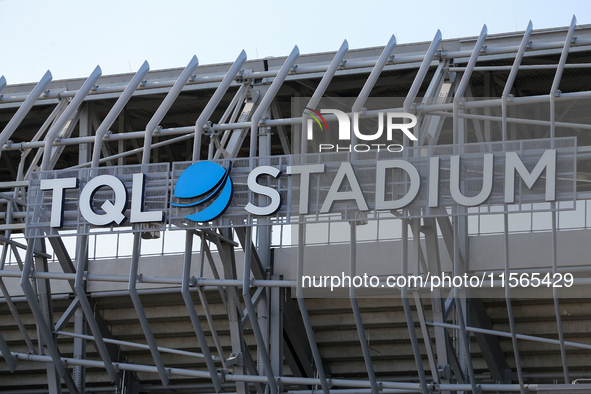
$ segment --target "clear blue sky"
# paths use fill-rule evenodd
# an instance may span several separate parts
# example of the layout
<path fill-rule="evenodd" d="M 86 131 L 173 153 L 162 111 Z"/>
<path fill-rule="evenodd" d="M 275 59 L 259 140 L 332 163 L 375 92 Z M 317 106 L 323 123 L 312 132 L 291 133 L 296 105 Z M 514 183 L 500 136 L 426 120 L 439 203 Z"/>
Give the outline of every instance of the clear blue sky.
<path fill-rule="evenodd" d="M 573 14 L 577 16 L 578 24 L 591 24 L 591 3 L 587 1 L 510 1 L 500 0 L 478 1 L 381 1 L 367 0 L 345 1 L 240 1 L 138 0 L 98 1 L 76 0 L 0 0 L 0 74 L 5 76 L 9 84 L 38 81 L 48 68 L 56 80 L 88 76 L 97 64 L 101 66 L 104 75 L 136 71 L 144 60 L 148 60 L 152 70 L 185 66 L 195 53 L 202 64 L 233 61 L 243 48 L 249 59 L 287 55 L 296 44 L 302 54 L 337 50 L 344 38 L 349 41 L 350 49 L 384 45 L 393 33 L 400 43 L 406 43 L 431 40 L 438 28 L 446 39 L 478 35 L 485 22 L 490 34 L 524 30 L 530 19 L 536 29 L 569 25 Z"/>

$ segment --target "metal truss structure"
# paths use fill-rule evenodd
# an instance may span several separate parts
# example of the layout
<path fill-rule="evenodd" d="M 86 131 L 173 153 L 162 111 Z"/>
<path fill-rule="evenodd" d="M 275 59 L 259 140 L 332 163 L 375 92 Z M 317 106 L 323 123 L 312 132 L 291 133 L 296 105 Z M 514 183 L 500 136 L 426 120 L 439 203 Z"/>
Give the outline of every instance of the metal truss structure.
<path fill-rule="evenodd" d="M 483 267 L 500 272 L 577 272 L 577 286 L 588 284 L 589 209 L 591 161 L 591 26 L 577 26 L 574 17 L 569 27 L 534 31 L 531 22 L 524 32 L 488 36 L 486 26 L 475 38 L 444 40 L 438 30 L 432 42 L 397 46 L 393 36 L 384 48 L 349 50 L 346 40 L 337 52 L 300 56 L 297 46 L 287 57 L 248 61 L 243 51 L 233 64 L 199 66 L 195 56 L 183 70 L 150 71 L 147 61 L 134 75 L 102 76 L 98 66 L 86 80 L 53 81 L 50 71 L 35 85 L 8 85 L 0 78 L 0 228 L 1 234 L 0 303 L 0 393 L 162 392 L 322 393 L 590 392 L 583 378 L 591 378 L 589 298 L 563 299 L 556 288 L 548 298 L 537 298 L 505 287 L 500 297 L 481 298 L 469 289 L 436 289 L 426 296 L 416 289 L 403 288 L 392 298 L 359 297 L 353 288 L 345 298 L 306 298 L 289 265 L 295 260 L 299 276 L 304 264 L 316 264 L 313 250 L 345 251 L 354 270 L 361 249 L 381 243 L 393 247 L 388 256 L 401 264 L 403 273 L 481 272 Z M 443 212 L 437 217 L 396 219 L 398 236 L 362 238 L 362 226 L 351 224 L 344 242 L 307 239 L 307 224 L 291 226 L 268 222 L 264 225 L 163 232 L 148 228 L 130 235 L 93 235 L 89 231 L 46 238 L 24 238 L 29 179 L 37 171 L 229 158 L 303 154 L 310 150 L 300 128 L 292 126 L 303 119 L 291 110 L 291 97 L 312 97 L 307 106 L 313 108 L 322 97 L 356 97 L 352 111 L 361 111 L 369 97 L 403 97 L 403 110 L 418 116 L 415 147 L 577 136 L 576 226 L 553 202 L 541 225 L 536 213 L 497 214 L 496 233 L 487 235 L 478 212 Z M 520 265 L 524 250 L 533 253 L 542 248 L 549 264 L 543 268 Z M 518 109 L 531 104 L 542 110 L 534 116 L 522 116 Z"/>

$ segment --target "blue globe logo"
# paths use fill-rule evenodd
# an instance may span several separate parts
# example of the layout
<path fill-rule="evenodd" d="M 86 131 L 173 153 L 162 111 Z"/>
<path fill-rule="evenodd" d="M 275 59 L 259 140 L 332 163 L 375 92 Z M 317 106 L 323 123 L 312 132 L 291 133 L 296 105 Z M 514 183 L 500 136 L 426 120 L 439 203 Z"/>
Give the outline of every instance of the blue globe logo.
<path fill-rule="evenodd" d="M 206 161 L 202 161 L 193 164 L 184 171 L 179 177 L 176 183 L 174 191 L 174 197 L 181 199 L 188 199 L 199 198 L 199 201 L 183 204 L 175 203 L 171 203 L 172 206 L 179 207 L 189 207 L 201 205 L 211 201 L 209 205 L 195 214 L 187 215 L 186 218 L 195 222 L 209 222 L 221 216 L 225 211 L 229 207 L 233 192 L 233 184 L 229 175 L 231 170 L 231 162 L 227 170 L 215 163 Z"/>

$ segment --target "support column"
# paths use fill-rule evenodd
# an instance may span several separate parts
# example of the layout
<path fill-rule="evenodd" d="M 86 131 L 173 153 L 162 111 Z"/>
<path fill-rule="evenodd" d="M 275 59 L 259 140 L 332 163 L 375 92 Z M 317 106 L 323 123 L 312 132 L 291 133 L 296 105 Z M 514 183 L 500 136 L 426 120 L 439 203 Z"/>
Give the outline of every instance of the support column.
<path fill-rule="evenodd" d="M 125 130 L 125 108 L 120 114 L 118 120 L 118 127 L 119 133 L 123 133 Z M 125 150 L 125 140 L 119 140 L 118 143 L 118 153 L 120 154 L 124 152 Z M 121 166 L 125 165 L 126 156 L 122 156 L 117 159 L 118 160 L 116 165 Z"/>
<path fill-rule="evenodd" d="M 37 291 L 39 302 L 45 321 L 46 322 L 37 322 L 37 324 L 46 324 L 50 329 L 54 327 L 53 309 L 52 305 L 50 281 L 47 279 L 37 279 L 35 281 L 37 285 Z M 53 363 L 47 363 L 46 366 L 48 382 L 48 389 L 50 394 L 61 394 L 61 386 L 60 377 Z M 49 272 L 48 265 L 46 258 L 36 254 L 34 258 L 35 266 L 35 270 L 38 272 Z M 43 239 L 40 239 L 34 242 L 36 251 L 39 251 L 45 253 L 45 244 Z M 43 347 L 40 346 L 40 354 L 48 354 L 48 350 L 44 341 Z M 56 336 L 53 334 L 53 342 L 55 343 Z"/>
<path fill-rule="evenodd" d="M 426 258 L 429 272 L 433 275 L 441 275 L 441 266 L 436 221 L 432 218 L 425 218 L 424 221 L 425 226 L 423 230 L 425 235 L 426 253 Z M 447 339 L 447 333 L 445 329 L 436 329 L 434 330 L 436 342 L 437 370 L 434 374 L 438 375 L 438 379 L 441 384 L 450 383 L 451 373 L 451 368 L 449 362 Z M 443 292 L 441 288 L 436 288 L 431 294 L 433 321 L 438 322 L 445 322 L 445 306 L 443 300 Z"/>
<path fill-rule="evenodd" d="M 279 293 L 273 292 L 271 288 L 263 290 L 262 298 L 257 307 L 257 317 L 264 341 L 264 353 L 259 347 L 257 350 L 257 367 L 260 375 L 265 375 L 261 354 L 271 354 L 270 338 L 271 326 L 270 321 L 272 304 L 277 305 L 278 301 L 272 297 L 278 297 Z M 258 249 L 257 250 L 262 266 L 266 273 L 265 277 L 268 278 L 272 272 L 271 261 L 271 225 L 257 226 Z M 258 157 L 269 157 L 271 154 L 271 127 L 262 127 L 258 129 Z M 258 195 L 258 202 L 259 206 L 266 206 L 269 202 L 268 196 Z M 259 223 L 269 223 L 269 219 L 265 217 L 258 217 Z M 260 159 L 258 165 L 264 165 L 270 164 L 264 159 Z M 269 118 L 271 113 L 270 109 L 265 110 L 265 117 Z M 273 362 L 273 366 L 277 363 L 282 365 L 282 360 Z M 267 180 L 261 179 L 258 183 L 265 184 Z M 278 373 L 277 369 L 273 368 L 273 373 Z M 277 345 L 282 347 L 282 340 Z M 253 134 L 250 138 L 256 138 Z M 266 92 L 268 89 L 262 89 Z M 254 151 L 251 155 L 254 156 Z"/>
<path fill-rule="evenodd" d="M 270 351 L 269 353 L 273 370 L 277 376 L 283 376 L 283 299 L 285 295 L 285 288 L 273 287 L 269 289 L 270 297 L 270 314 L 269 318 L 270 332 L 270 339 L 269 343 Z M 278 275 L 274 275 L 270 278 L 273 280 L 278 280 L 283 279 Z M 280 382 L 279 385 L 279 392 L 282 392 L 282 387 Z"/>
<path fill-rule="evenodd" d="M 79 136 L 83 137 L 92 136 L 92 123 L 94 108 L 94 102 L 87 102 L 84 106 L 81 112 L 79 123 Z M 80 143 L 79 146 L 79 164 L 83 164 L 91 161 L 91 151 L 89 143 Z"/>
<path fill-rule="evenodd" d="M 82 110 L 79 122 L 79 133 L 80 137 L 92 136 L 92 123 L 94 107 L 94 103 L 88 101 L 84 106 Z M 74 333 L 82 335 L 86 335 L 86 322 L 83 311 L 78 305 L 74 315 Z M 85 392 L 85 366 L 74 365 L 73 379 L 81 394 Z M 86 359 L 86 340 L 79 338 L 74 338 L 73 358 L 78 359 Z M 75 256 L 76 260 L 84 259 L 84 270 L 87 270 L 87 256 L 83 256 L 79 254 L 81 251 L 88 252 L 87 247 L 82 248 L 80 242 L 88 242 L 88 237 L 78 236 L 76 239 L 76 247 L 77 255 Z M 83 164 L 91 161 L 91 153 L 90 144 L 79 144 L 79 164 Z M 84 282 L 84 288 L 86 288 L 86 282 Z"/>
<path fill-rule="evenodd" d="M 246 375 L 245 363 L 247 362 L 247 353 L 250 354 L 243 337 L 242 322 L 240 311 L 241 306 L 238 301 L 238 292 L 236 287 L 226 287 L 224 292 L 227 303 L 227 311 L 229 322 L 230 336 L 232 353 L 227 361 L 227 366 L 230 367 L 235 375 Z M 224 243 L 220 251 L 220 256 L 223 267 L 225 279 L 237 279 L 235 258 L 233 246 Z M 236 381 L 236 390 L 237 394 L 245 394 L 249 393 L 249 384 L 245 382 Z M 207 245 L 203 237 L 200 252 L 203 258 Z M 260 391 L 259 386 L 261 385 L 254 383 L 258 393 Z"/>
<path fill-rule="evenodd" d="M 85 392 L 85 367 L 76 365 L 74 365 L 73 379 L 81 394 Z M 86 324 L 83 311 L 79 306 L 75 312 L 74 319 L 75 325 L 74 329 L 76 334 L 86 335 Z M 74 346 L 73 359 L 86 359 L 86 340 L 79 338 L 74 338 Z"/>

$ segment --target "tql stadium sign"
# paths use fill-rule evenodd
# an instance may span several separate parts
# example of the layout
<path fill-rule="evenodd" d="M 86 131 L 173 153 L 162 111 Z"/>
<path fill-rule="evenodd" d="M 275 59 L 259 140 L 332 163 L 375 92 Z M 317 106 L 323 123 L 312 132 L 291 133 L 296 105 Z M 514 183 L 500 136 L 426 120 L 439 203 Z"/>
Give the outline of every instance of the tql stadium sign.
<path fill-rule="evenodd" d="M 557 207 L 551 202 L 574 201 L 576 197 L 576 137 L 407 148 L 402 152 L 391 152 L 386 150 L 363 152 L 336 152 L 211 161 L 166 163 L 41 172 L 31 174 L 27 210 L 26 236 L 31 237 L 122 231 L 144 231 L 147 222 L 151 231 L 228 226 L 312 223 L 391 218 L 551 210 Z"/>

